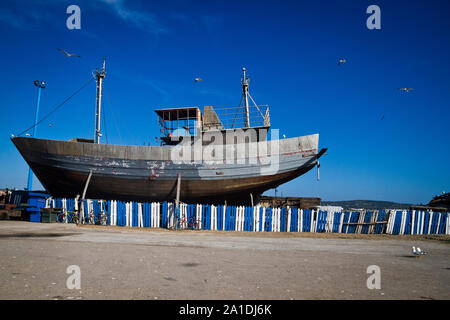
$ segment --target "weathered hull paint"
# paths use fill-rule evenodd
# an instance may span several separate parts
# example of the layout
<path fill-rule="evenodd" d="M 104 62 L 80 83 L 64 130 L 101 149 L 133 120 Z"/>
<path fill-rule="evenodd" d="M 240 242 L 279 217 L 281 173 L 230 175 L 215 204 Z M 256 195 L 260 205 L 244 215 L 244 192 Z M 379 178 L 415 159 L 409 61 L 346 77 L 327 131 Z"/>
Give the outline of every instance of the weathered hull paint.
<path fill-rule="evenodd" d="M 248 201 L 250 192 L 255 197 L 270 189 L 274 188 L 303 174 L 312 169 L 317 163 L 317 137 L 307 136 L 307 140 L 299 140 L 304 137 L 281 140 L 276 169 L 271 170 L 269 165 L 262 165 L 258 156 L 258 161 L 252 162 L 248 159 L 242 163 L 226 164 L 220 161 L 200 161 L 188 163 L 178 163 L 170 160 L 170 147 L 155 147 L 100 145 L 89 143 L 60 141 L 17 137 L 11 139 L 17 148 L 47 191 L 54 197 L 75 197 L 82 193 L 90 170 L 93 174 L 86 193 L 86 198 L 97 199 L 112 199 L 134 201 L 156 201 L 173 200 L 176 196 L 177 173 L 181 173 L 180 197 L 182 201 L 204 201 L 209 202 L 230 201 L 242 199 Z"/>

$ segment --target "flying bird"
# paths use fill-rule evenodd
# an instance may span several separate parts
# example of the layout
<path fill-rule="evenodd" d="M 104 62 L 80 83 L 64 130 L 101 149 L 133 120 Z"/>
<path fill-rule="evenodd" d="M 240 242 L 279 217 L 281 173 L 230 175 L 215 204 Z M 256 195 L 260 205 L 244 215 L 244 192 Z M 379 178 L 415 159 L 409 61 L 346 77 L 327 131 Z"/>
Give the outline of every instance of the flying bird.
<path fill-rule="evenodd" d="M 194 80 L 195 82 L 199 82 L 204 81 L 200 78 L 195 78 Z"/>
<path fill-rule="evenodd" d="M 341 59 L 338 61 L 338 65 L 339 65 L 346 62 L 346 59 Z"/>
<path fill-rule="evenodd" d="M 66 57 L 70 58 L 68 57 L 80 57 L 79 55 L 75 54 L 71 54 L 67 52 L 64 50 L 58 48 L 56 49 L 64 53 L 66 56 Z"/>
<path fill-rule="evenodd" d="M 24 134 L 28 137 L 30 137 L 32 135 L 28 133 Z"/>
<path fill-rule="evenodd" d="M 409 92 L 410 90 L 414 90 L 414 88 L 397 88 L 400 90 L 404 90 L 402 91 Z"/>

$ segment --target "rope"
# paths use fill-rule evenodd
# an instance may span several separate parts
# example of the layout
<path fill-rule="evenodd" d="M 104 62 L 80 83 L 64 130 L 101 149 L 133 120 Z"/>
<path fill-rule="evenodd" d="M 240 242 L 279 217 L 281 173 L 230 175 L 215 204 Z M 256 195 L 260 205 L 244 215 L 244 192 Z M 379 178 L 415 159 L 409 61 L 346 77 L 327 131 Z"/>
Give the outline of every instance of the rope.
<path fill-rule="evenodd" d="M 70 96 L 58 105 L 51 111 L 48 113 L 40 120 L 35 124 L 25 130 L 16 136 L 21 136 L 25 133 L 39 124 L 49 117 L 49 116 L 55 112 L 61 107 L 74 96 L 87 86 L 94 78 L 90 78 L 89 81 L 88 81 L 84 84 Z"/>

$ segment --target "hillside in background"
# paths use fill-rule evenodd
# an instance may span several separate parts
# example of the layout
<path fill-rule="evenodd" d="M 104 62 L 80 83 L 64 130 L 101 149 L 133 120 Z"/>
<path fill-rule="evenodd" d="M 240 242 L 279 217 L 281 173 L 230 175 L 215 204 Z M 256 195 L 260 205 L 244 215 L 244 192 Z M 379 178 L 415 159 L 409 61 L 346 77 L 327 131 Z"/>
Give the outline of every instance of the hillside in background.
<path fill-rule="evenodd" d="M 393 202 L 385 201 L 363 200 L 347 200 L 345 201 L 321 201 L 321 205 L 324 206 L 328 205 L 333 206 L 340 206 L 346 209 L 354 208 L 355 209 L 366 209 L 370 210 L 389 209 L 409 209 L 412 204 L 397 203 Z"/>

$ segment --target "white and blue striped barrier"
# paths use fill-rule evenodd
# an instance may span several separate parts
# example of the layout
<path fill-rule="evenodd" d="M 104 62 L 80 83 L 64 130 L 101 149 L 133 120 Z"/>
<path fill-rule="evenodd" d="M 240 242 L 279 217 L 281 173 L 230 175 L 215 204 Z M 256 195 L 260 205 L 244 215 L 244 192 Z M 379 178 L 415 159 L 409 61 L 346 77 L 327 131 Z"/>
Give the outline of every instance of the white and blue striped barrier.
<path fill-rule="evenodd" d="M 194 228 L 202 230 L 235 231 L 270 232 L 313 232 L 378 234 L 382 233 L 393 234 L 450 234 L 450 214 L 430 211 L 385 210 L 365 211 L 327 211 L 314 209 L 306 210 L 294 208 L 276 208 L 257 206 L 252 207 L 236 206 L 189 204 L 180 203 L 178 210 L 174 203 L 162 202 L 143 203 L 116 201 L 92 200 L 85 200 L 83 204 L 85 217 L 84 221 L 88 223 L 95 223 L 99 221 L 101 216 L 106 216 L 106 225 L 148 228 L 167 228 L 188 229 L 193 226 L 188 222 L 195 221 Z M 77 203 L 72 199 L 54 199 L 47 200 L 46 207 L 62 208 L 68 213 L 69 219 L 72 212 L 77 210 Z"/>

